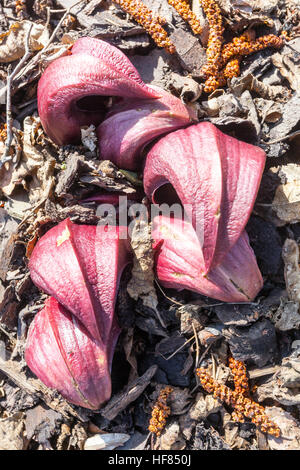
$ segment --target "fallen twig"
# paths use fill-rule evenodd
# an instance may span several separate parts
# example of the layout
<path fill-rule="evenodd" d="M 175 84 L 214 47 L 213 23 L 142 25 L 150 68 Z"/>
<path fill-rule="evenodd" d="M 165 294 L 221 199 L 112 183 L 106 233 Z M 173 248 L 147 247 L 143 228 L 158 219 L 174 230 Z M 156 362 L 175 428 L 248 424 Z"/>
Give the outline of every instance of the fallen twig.
<path fill-rule="evenodd" d="M 186 339 L 185 343 L 178 348 L 168 357 L 166 358 L 162 353 L 161 355 L 164 359 L 168 361 L 169 360 L 173 357 L 181 350 L 190 342 L 195 338 L 195 335 L 193 336 L 187 340 Z"/>
<path fill-rule="evenodd" d="M 46 387 L 41 381 L 37 379 L 27 378 L 25 374 L 21 369 L 19 364 L 15 361 L 6 361 L 0 358 L 0 371 L 2 372 L 20 388 L 30 395 L 36 395 L 48 405 L 52 409 L 60 413 L 67 418 L 72 416 L 83 422 L 87 420 L 86 412 L 82 412 L 75 409 L 55 392 Z"/>
<path fill-rule="evenodd" d="M 156 372 L 158 367 L 156 365 L 152 365 L 141 377 L 139 377 L 133 382 L 128 385 L 125 390 L 121 392 L 116 395 L 109 401 L 105 407 L 100 410 L 101 415 L 107 419 L 112 420 L 131 403 L 137 399 L 141 395 L 145 389 L 149 384 L 152 378 Z"/>
<path fill-rule="evenodd" d="M 290 134 L 280 138 L 276 139 L 272 141 L 266 142 L 263 143 L 266 145 L 272 145 L 288 139 L 294 137 L 298 135 L 300 135 L 300 130 L 298 130 Z"/>
<path fill-rule="evenodd" d="M 73 8 L 83 1 L 84 0 L 80 0 L 74 4 L 67 9 L 62 17 L 53 31 L 53 32 L 48 41 L 41 51 L 35 56 L 35 58 L 40 56 L 43 52 L 45 52 L 54 39 L 62 24 L 66 17 L 70 12 Z"/>
<path fill-rule="evenodd" d="M 202 354 L 198 362 L 200 365 L 206 354 L 207 354 L 214 343 L 213 342 L 209 345 L 208 345 L 204 352 Z M 191 394 L 193 394 L 198 388 L 201 385 L 199 379 L 197 375 L 196 376 L 196 381 L 198 382 L 196 386 L 191 390 Z"/>
<path fill-rule="evenodd" d="M 216 372 L 217 370 L 215 358 L 213 354 L 211 352 L 212 368 L 212 376 L 215 380 L 216 378 Z"/>
<path fill-rule="evenodd" d="M 31 54 L 30 49 L 30 36 L 33 25 L 33 23 L 31 23 L 26 36 L 25 47 L 25 53 L 24 55 L 15 68 L 11 73 L 9 68 L 7 79 L 6 105 L 6 117 L 7 131 L 7 135 L 5 143 L 5 150 L 3 155 L 0 161 L 0 168 L 7 162 L 13 158 L 9 155 L 11 144 L 13 139 L 12 126 L 13 118 L 12 120 L 11 103 L 11 88 L 12 82 L 14 78 L 19 71 L 27 60 Z"/>
<path fill-rule="evenodd" d="M 27 69 L 28 68 L 32 67 L 35 63 L 37 63 L 41 56 L 48 48 L 55 38 L 57 33 L 59 30 L 64 20 L 73 8 L 83 1 L 84 0 L 80 0 L 66 10 L 64 14 L 53 31 L 48 41 L 44 47 L 37 53 L 27 65 Z M 26 68 L 25 68 L 20 75 L 26 73 Z"/>
<path fill-rule="evenodd" d="M 166 299 L 173 303 L 177 305 L 183 306 L 184 307 L 185 305 L 179 302 L 174 300 L 167 296 L 161 287 L 157 279 L 156 278 L 154 279 L 157 286 Z"/>
<path fill-rule="evenodd" d="M 0 331 L 7 336 L 12 343 L 14 345 L 15 345 L 17 341 L 15 337 L 10 333 L 0 324 Z"/>
<path fill-rule="evenodd" d="M 199 352 L 200 352 L 198 336 L 196 330 L 194 322 L 192 320 L 192 325 L 194 333 L 195 340 L 196 344 L 196 354 L 195 363 L 195 367 L 198 367 L 199 357 Z"/>
<path fill-rule="evenodd" d="M 55 28 L 47 43 L 21 70 L 21 68 L 24 63 L 24 56 L 21 61 L 21 67 L 20 68 L 18 64 L 18 70 L 14 74 L 12 78 L 10 84 L 10 88 L 13 83 L 13 79 L 18 79 L 22 76 L 27 73 L 28 70 L 35 66 L 38 62 L 41 56 L 48 48 L 53 41 L 63 22 L 66 17 L 70 12 L 73 8 L 84 0 L 80 0 L 66 10 L 64 14 Z M 8 89 L 8 83 L 7 86 L 2 88 L 0 94 L 0 98 Z M 48 16 L 46 22 L 45 28 L 48 24 Z M 26 59 L 27 60 L 28 56 Z"/>
<path fill-rule="evenodd" d="M 252 379 L 262 377 L 268 375 L 272 375 L 277 372 L 280 368 L 279 366 L 269 366 L 264 368 L 252 370 L 253 371 L 248 371 L 249 378 Z"/>

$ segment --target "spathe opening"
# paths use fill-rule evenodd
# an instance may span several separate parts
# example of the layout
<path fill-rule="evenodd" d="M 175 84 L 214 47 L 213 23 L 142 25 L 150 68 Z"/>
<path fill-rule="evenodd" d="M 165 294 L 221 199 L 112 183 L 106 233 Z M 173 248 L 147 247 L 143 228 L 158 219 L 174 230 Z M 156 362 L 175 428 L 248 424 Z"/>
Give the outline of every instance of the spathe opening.
<path fill-rule="evenodd" d="M 179 197 L 174 187 L 169 183 L 165 183 L 157 189 L 154 193 L 153 198 L 153 202 L 158 205 L 164 204 L 168 204 L 170 206 L 174 204 L 177 204 L 182 205 Z"/>
<path fill-rule="evenodd" d="M 108 103 L 108 97 L 99 95 L 89 95 L 81 98 L 76 101 L 76 106 L 79 111 L 85 112 L 89 112 L 93 113 L 98 112 L 105 112 L 107 111 Z"/>
<path fill-rule="evenodd" d="M 187 222 L 192 223 L 192 209 L 191 204 L 184 206 L 176 190 L 171 183 L 167 181 L 164 183 L 154 191 L 152 203 L 154 204 L 157 209 L 152 212 L 156 215 L 161 215 L 177 219 L 175 218 L 183 219 Z"/>

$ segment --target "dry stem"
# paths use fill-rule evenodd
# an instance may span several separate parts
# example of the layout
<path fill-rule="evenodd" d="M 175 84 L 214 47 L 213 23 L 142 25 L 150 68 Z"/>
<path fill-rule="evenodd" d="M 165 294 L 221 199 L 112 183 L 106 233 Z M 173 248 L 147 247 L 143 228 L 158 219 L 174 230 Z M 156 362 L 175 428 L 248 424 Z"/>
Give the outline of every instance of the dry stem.
<path fill-rule="evenodd" d="M 5 146 L 5 150 L 3 155 L 0 161 L 0 168 L 7 162 L 13 158 L 9 155 L 11 144 L 13 139 L 12 128 L 12 121 L 13 123 L 11 108 L 11 88 L 12 82 L 14 78 L 19 71 L 27 60 L 31 54 L 30 49 L 30 36 L 33 25 L 33 22 L 29 28 L 26 36 L 25 47 L 25 53 L 24 55 L 15 68 L 12 72 L 8 71 L 7 84 L 6 110 L 7 135 Z"/>

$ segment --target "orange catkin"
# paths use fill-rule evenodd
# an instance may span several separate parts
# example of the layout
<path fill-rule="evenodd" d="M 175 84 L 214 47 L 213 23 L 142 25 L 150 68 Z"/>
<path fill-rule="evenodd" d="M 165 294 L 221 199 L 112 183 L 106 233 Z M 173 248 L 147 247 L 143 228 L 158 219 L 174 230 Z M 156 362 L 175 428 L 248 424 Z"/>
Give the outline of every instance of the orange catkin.
<path fill-rule="evenodd" d="M 0 141 L 4 142 L 6 140 L 7 136 L 7 124 L 5 123 L 0 125 Z"/>
<path fill-rule="evenodd" d="M 264 49 L 268 47 L 272 47 L 278 49 L 282 47 L 283 43 L 283 39 L 280 35 L 279 37 L 272 34 L 263 36 L 251 42 L 245 40 L 243 36 L 239 38 L 234 38 L 232 42 L 225 45 L 222 50 L 220 66 L 224 66 L 228 60 L 235 56 L 245 56 Z"/>
<path fill-rule="evenodd" d="M 231 390 L 230 388 L 223 384 L 218 383 L 203 367 L 196 370 L 197 375 L 204 390 L 211 394 L 216 398 L 220 399 L 233 408 L 234 410 L 232 417 L 233 421 L 244 422 L 245 418 L 249 418 L 251 422 L 257 425 L 261 431 L 267 433 L 276 437 L 280 437 L 280 428 L 268 418 L 265 412 L 264 407 L 255 402 L 247 396 L 249 392 L 247 375 L 246 374 L 246 368 L 242 362 L 231 359 L 229 365 L 232 371 L 235 386 L 235 390 Z"/>
<path fill-rule="evenodd" d="M 22 17 L 23 15 L 26 11 L 26 0 L 16 0 L 15 5 L 15 10 L 18 17 Z"/>
<path fill-rule="evenodd" d="M 156 402 L 153 408 L 151 418 L 149 424 L 148 430 L 153 433 L 154 433 L 159 437 L 166 424 L 166 421 L 171 412 L 170 408 L 167 404 L 167 400 L 169 396 L 173 389 L 169 386 L 162 389 Z"/>
<path fill-rule="evenodd" d="M 238 57 L 230 59 L 226 65 L 223 70 L 223 74 L 225 79 L 229 79 L 234 77 L 238 77 L 240 74 L 240 68 L 239 64 L 240 64 L 241 57 Z"/>
<path fill-rule="evenodd" d="M 152 11 L 140 0 L 113 0 L 113 2 L 119 5 L 122 9 L 133 17 L 137 23 L 139 23 L 148 33 L 153 39 L 158 46 L 166 49 L 169 53 L 173 54 L 175 51 L 175 46 L 171 41 L 166 31 L 163 29 L 162 24 L 167 23 L 164 19 L 154 15 Z"/>
<path fill-rule="evenodd" d="M 228 79 L 239 76 L 240 72 L 239 65 L 242 57 L 264 49 L 268 47 L 279 48 L 283 45 L 284 39 L 288 39 L 286 32 L 282 32 L 280 36 L 271 34 L 255 39 L 255 31 L 245 31 L 241 36 L 233 38 L 231 42 L 224 45 L 222 19 L 220 7 L 215 0 L 199 0 L 202 7 L 207 17 L 209 25 L 209 36 L 207 50 L 206 49 L 207 63 L 202 67 L 202 71 L 206 80 L 204 90 L 207 93 L 211 93 L 217 88 L 225 86 Z"/>
<path fill-rule="evenodd" d="M 168 0 L 168 2 L 178 13 L 185 21 L 187 21 L 191 28 L 195 35 L 196 34 L 201 34 L 202 30 L 199 19 L 197 17 L 186 2 L 182 0 Z"/>
<path fill-rule="evenodd" d="M 209 35 L 207 48 L 206 52 L 208 64 L 216 65 L 219 59 L 223 42 L 223 35 L 224 29 L 222 25 L 222 20 L 221 11 L 217 3 L 213 0 L 200 0 L 200 3 L 205 13 L 208 20 L 209 26 Z"/>
<path fill-rule="evenodd" d="M 249 386 L 246 367 L 244 363 L 235 359 L 231 356 L 229 359 L 229 366 L 231 370 L 233 377 L 235 389 L 236 392 L 241 393 L 247 396 L 249 395 Z"/>

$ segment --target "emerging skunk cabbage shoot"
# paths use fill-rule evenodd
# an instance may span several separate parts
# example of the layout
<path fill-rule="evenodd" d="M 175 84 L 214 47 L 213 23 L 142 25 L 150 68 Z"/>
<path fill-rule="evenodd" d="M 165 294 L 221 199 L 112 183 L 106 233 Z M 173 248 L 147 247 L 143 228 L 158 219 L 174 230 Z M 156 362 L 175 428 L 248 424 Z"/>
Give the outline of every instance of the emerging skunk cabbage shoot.
<path fill-rule="evenodd" d="M 130 261 L 130 255 L 126 227 L 119 227 L 109 230 L 104 226 L 75 225 L 67 218 L 46 233 L 39 241 L 33 251 L 29 265 L 32 280 L 36 285 L 54 298 L 48 301 L 45 308 L 38 314 L 30 331 L 26 352 L 26 359 L 30 367 L 44 383 L 60 390 L 65 397 L 74 402 L 77 391 L 61 390 L 61 378 L 55 385 L 55 364 L 64 361 L 70 376 L 65 377 L 66 383 L 72 378 L 78 385 L 86 376 L 87 384 L 78 386 L 80 390 L 89 390 L 88 384 L 95 379 L 94 387 L 103 388 L 101 404 L 110 395 L 110 379 L 109 374 L 114 350 L 119 334 L 119 329 L 114 313 L 115 301 L 121 274 L 124 268 Z M 83 395 L 91 403 L 101 403 L 96 400 L 97 393 L 91 385 L 91 396 Z M 40 366 L 48 356 L 49 361 L 47 367 Z M 85 361 L 81 366 L 78 362 L 81 356 Z M 81 406 L 87 406 L 86 402 L 81 402 Z M 104 384 L 109 384 L 107 390 Z M 57 345 L 53 346 L 55 340 Z"/>

